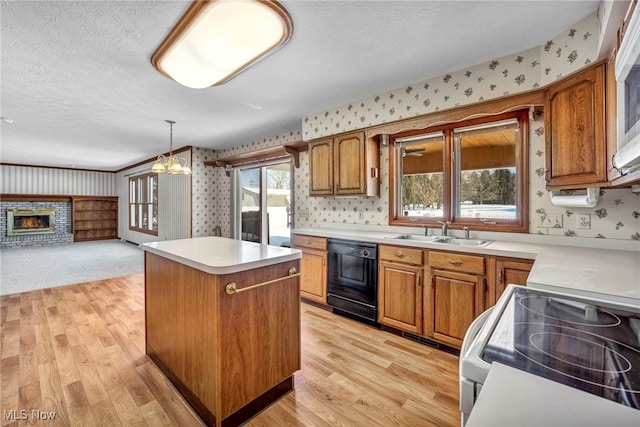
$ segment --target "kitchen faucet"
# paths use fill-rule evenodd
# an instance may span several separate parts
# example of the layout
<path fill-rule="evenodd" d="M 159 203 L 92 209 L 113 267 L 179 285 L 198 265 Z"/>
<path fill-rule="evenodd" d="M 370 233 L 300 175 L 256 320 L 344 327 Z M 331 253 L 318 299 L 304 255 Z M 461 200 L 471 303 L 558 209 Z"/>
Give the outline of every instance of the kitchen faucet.
<path fill-rule="evenodd" d="M 450 223 L 451 222 L 438 221 L 438 223 L 442 224 L 442 236 L 447 236 L 448 226 Z"/>
<path fill-rule="evenodd" d="M 467 241 L 469 238 L 469 228 L 465 226 L 466 227 L 463 227 L 465 238 Z"/>

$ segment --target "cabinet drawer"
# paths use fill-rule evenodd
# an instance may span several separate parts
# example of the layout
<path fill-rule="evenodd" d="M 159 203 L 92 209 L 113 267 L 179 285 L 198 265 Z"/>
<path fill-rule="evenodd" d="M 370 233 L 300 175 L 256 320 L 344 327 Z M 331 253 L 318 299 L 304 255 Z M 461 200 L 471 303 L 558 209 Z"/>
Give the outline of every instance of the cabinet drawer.
<path fill-rule="evenodd" d="M 378 252 L 380 260 L 384 260 L 404 263 L 416 265 L 422 265 L 422 250 L 418 249 L 403 247 L 379 245 Z"/>
<path fill-rule="evenodd" d="M 485 273 L 484 260 L 483 256 L 468 255 L 450 252 L 429 251 L 428 256 L 428 261 L 429 267 L 446 270 L 463 272 L 482 275 Z"/>
<path fill-rule="evenodd" d="M 292 247 L 301 248 L 301 247 L 321 250 L 326 252 L 327 246 L 327 239 L 322 237 L 315 237 L 303 235 L 293 235 L 291 241 Z"/>

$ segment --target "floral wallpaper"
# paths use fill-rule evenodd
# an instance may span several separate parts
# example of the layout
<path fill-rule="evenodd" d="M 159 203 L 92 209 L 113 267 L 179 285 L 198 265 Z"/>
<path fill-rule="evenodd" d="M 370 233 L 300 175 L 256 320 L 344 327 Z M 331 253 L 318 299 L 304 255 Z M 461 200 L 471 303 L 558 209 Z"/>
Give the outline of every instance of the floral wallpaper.
<path fill-rule="evenodd" d="M 389 92 L 380 94 L 305 118 L 302 124 L 303 138 L 307 140 L 463 105 L 526 91 L 543 86 L 583 68 L 597 59 L 599 24 L 597 16 L 593 14 L 539 47 L 497 59 Z M 537 234 L 640 240 L 640 197 L 628 189 L 612 190 L 601 190 L 600 200 L 595 208 L 562 208 L 551 205 L 544 179 L 544 118 L 540 117 L 531 125 L 530 146 L 530 233 Z M 388 225 L 388 149 L 381 146 L 381 166 L 382 184 L 380 198 L 310 198 L 303 190 L 308 188 L 308 168 L 300 171 L 296 184 L 296 227 L 316 227 L 321 222 Z"/>
<path fill-rule="evenodd" d="M 215 220 L 217 218 L 209 213 L 214 211 L 219 203 L 219 195 L 215 185 L 213 185 L 215 175 L 214 168 L 204 165 L 204 162 L 214 158 L 216 151 L 209 149 L 194 147 L 192 153 L 192 237 L 198 237 L 215 235 L 216 231 L 215 227 L 219 225 Z"/>
<path fill-rule="evenodd" d="M 261 139 L 230 148 L 217 151 L 199 148 L 194 149 L 194 174 L 192 183 L 193 187 L 193 237 L 219 235 L 227 237 L 231 236 L 230 227 L 230 210 L 231 180 L 226 174 L 224 168 L 208 166 L 204 166 L 204 161 L 227 157 L 237 154 L 302 141 L 300 131 L 294 131 L 279 135 Z M 200 169 L 196 175 L 196 168 Z M 294 173 L 294 183 L 296 178 Z"/>
<path fill-rule="evenodd" d="M 592 37 L 593 33 L 598 34 L 599 28 L 596 14 L 592 14 L 571 28 L 540 46 L 522 52 L 496 59 L 428 80 L 409 85 L 396 90 L 372 96 L 366 99 L 304 118 L 302 124 L 302 133 L 305 141 L 339 133 L 430 113 L 463 105 L 484 101 L 531 90 L 546 85 L 587 65 L 598 57 L 597 44 L 597 37 Z"/>
<path fill-rule="evenodd" d="M 415 116 L 526 91 L 546 85 L 588 65 L 598 57 L 599 24 L 597 16 L 593 14 L 539 47 L 493 60 L 388 92 L 374 95 L 366 99 L 307 117 L 302 120 L 302 130 L 256 141 L 218 153 L 219 157 L 296 141 L 301 139 L 308 140 Z M 530 233 L 536 234 L 640 240 L 640 197 L 627 189 L 601 191 L 600 200 L 595 208 L 561 208 L 551 205 L 544 179 L 544 119 L 540 117 L 530 127 Z M 317 227 L 321 223 L 334 223 L 388 225 L 389 193 L 389 159 L 387 147 L 381 147 L 381 197 L 363 197 L 345 198 L 308 196 L 309 180 L 308 156 L 306 152 L 301 154 L 301 167 L 294 172 L 295 228 Z M 209 213 L 212 222 L 222 225 L 222 235 L 229 235 L 229 179 L 220 168 L 214 168 L 211 185 L 219 191 L 214 208 Z"/>

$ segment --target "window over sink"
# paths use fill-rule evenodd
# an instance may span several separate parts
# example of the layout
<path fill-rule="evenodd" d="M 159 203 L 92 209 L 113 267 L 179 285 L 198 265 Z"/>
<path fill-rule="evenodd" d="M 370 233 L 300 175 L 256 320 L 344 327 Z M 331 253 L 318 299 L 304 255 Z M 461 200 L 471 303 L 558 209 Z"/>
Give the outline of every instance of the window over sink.
<path fill-rule="evenodd" d="M 439 226 L 441 222 L 449 222 L 453 228 L 467 227 L 478 230 L 525 232 L 528 227 L 527 207 L 528 109 L 418 130 L 408 131 L 391 136 L 390 163 L 390 225 L 408 225 Z"/>

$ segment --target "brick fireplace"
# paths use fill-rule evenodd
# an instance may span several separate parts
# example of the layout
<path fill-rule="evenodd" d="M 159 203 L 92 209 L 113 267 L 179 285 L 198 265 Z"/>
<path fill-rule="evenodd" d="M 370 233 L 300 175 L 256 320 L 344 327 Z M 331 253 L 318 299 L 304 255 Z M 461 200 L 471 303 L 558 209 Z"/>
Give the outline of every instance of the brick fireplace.
<path fill-rule="evenodd" d="M 73 243 L 72 224 L 72 206 L 71 201 L 52 201 L 50 202 L 1 200 L 0 205 L 0 248 L 59 245 Z"/>

